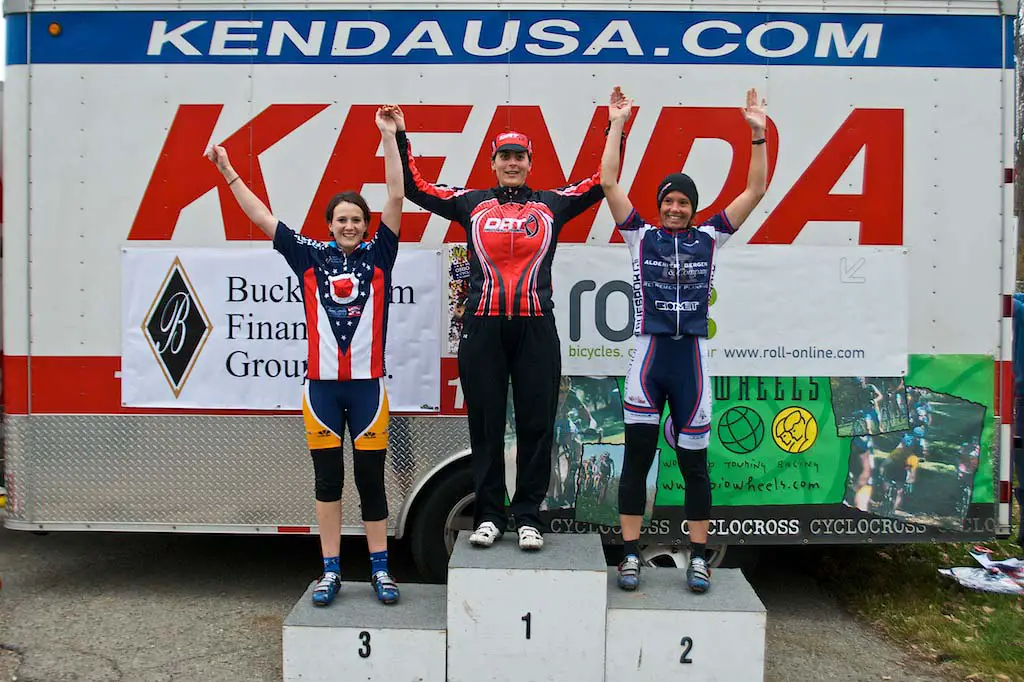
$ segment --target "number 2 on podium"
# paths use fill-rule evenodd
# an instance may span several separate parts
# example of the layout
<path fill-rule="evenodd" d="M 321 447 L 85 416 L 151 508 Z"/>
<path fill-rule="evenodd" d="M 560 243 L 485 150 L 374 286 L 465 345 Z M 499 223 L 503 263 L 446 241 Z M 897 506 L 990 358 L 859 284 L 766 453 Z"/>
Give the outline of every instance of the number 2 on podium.
<path fill-rule="evenodd" d="M 681 644 L 684 648 L 680 658 L 680 664 L 688 664 L 692 663 L 692 659 L 688 658 L 693 646 L 693 642 L 692 637 L 682 637 Z"/>
<path fill-rule="evenodd" d="M 525 636 L 528 641 L 531 637 L 531 612 L 528 612 L 520 619 L 526 624 L 525 629 Z"/>

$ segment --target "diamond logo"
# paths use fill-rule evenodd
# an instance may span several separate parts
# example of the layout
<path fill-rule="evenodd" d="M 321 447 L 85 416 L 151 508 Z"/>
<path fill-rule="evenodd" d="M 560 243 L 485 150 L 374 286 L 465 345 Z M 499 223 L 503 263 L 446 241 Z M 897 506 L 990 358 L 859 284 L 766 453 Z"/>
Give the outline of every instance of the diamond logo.
<path fill-rule="evenodd" d="M 170 268 L 152 305 L 142 325 L 143 332 L 176 398 L 179 396 L 212 330 L 212 326 L 179 259 L 176 257 Z"/>

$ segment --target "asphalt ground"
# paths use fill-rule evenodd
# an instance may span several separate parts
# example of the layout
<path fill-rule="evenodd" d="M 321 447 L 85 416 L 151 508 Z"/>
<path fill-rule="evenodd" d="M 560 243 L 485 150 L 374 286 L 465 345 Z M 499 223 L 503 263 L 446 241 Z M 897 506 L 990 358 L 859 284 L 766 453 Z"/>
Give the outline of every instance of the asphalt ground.
<path fill-rule="evenodd" d="M 282 680 L 281 623 L 320 568 L 317 538 L 306 536 L 227 536 L 77 533 L 34 534 L 0 528 L 0 679 L 24 682 L 193 681 L 242 682 Z M 848 615 L 806 572 L 807 550 L 773 549 L 763 552 L 757 570 L 751 573 L 751 582 L 768 611 L 765 682 L 789 682 L 830 680 L 915 682 L 950 679 L 938 666 L 917 660 Z M 366 543 L 360 538 L 345 538 L 342 550 L 342 571 L 347 590 L 369 590 Z M 391 568 L 399 584 L 419 580 L 406 546 L 393 542 Z M 344 607 L 344 592 L 333 607 Z"/>

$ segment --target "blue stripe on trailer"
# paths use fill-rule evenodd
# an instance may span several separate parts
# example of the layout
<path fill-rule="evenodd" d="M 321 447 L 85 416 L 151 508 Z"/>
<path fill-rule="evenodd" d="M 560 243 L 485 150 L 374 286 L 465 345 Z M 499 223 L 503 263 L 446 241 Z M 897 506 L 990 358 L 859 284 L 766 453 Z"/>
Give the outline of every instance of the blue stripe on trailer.
<path fill-rule="evenodd" d="M 1013 63 L 1012 21 L 996 16 L 794 13 L 595 11 L 273 11 L 41 12 L 8 16 L 8 64 L 76 64 L 250 64 L 398 64 L 493 63 L 794 65 L 967 68 L 999 68 Z M 60 33 L 51 36 L 50 25 L 59 24 Z M 509 38 L 507 49 L 501 48 L 506 31 Z M 26 22 L 31 43 L 24 44 Z"/>

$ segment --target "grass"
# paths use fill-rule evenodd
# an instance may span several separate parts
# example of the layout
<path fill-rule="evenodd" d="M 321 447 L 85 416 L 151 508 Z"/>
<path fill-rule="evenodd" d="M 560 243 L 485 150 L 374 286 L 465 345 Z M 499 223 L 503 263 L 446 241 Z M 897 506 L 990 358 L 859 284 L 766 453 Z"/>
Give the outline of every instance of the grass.
<path fill-rule="evenodd" d="M 940 664 L 959 679 L 981 682 L 1024 682 L 1024 597 L 974 592 L 937 573 L 938 568 L 978 565 L 968 552 L 975 546 L 989 547 L 996 559 L 1023 555 L 1021 549 L 1009 540 L 982 543 L 889 545 L 885 547 L 833 547 L 824 552 L 814 570 L 825 585 L 857 616 L 869 622 L 920 657 Z M 1013 527 L 1019 522 L 1019 510 Z"/>

